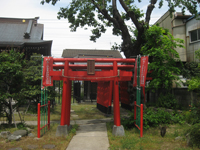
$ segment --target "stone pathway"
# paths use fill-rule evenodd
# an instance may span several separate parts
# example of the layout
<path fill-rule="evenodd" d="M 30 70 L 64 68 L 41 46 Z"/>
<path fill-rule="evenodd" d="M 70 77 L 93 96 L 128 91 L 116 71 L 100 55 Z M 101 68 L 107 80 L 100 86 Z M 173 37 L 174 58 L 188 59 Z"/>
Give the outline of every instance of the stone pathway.
<path fill-rule="evenodd" d="M 66 150 L 108 150 L 109 146 L 109 143 L 107 133 L 106 123 L 99 123 L 97 124 L 86 124 L 80 125 L 77 131 L 75 136 L 73 137 L 68 146 Z"/>

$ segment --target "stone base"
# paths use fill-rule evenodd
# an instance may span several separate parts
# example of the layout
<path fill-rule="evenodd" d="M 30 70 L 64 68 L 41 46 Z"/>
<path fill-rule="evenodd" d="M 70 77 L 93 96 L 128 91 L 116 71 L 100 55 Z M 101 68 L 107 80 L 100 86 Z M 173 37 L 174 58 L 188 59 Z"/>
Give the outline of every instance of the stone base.
<path fill-rule="evenodd" d="M 71 125 L 67 126 L 69 125 L 65 125 L 63 126 L 60 125 L 57 127 L 56 136 L 67 136 L 69 132 L 71 129 Z"/>
<path fill-rule="evenodd" d="M 115 136 L 125 136 L 124 128 L 123 125 L 119 126 L 114 125 L 113 127 L 112 134 Z"/>

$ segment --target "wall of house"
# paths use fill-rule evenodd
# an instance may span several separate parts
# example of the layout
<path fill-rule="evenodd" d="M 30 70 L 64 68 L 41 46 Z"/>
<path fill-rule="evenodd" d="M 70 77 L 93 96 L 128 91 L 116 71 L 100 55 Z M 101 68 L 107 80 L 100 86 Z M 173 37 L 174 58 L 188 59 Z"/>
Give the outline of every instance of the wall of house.
<path fill-rule="evenodd" d="M 172 18 L 170 18 L 170 14 L 171 13 L 167 12 L 154 24 L 157 24 L 158 23 L 160 27 L 162 27 L 169 30 L 170 32 L 171 33 L 172 33 L 171 22 Z"/>
<path fill-rule="evenodd" d="M 186 41 L 185 34 L 185 24 L 183 23 L 183 19 L 180 19 L 174 18 L 174 14 L 171 19 L 170 13 L 169 11 L 165 13 L 155 24 L 159 23 L 159 26 L 169 30 L 170 32 L 174 37 L 175 38 L 184 39 L 182 40 Z M 186 61 L 186 49 L 184 48 L 176 48 L 176 50 L 179 54 L 181 61 L 184 62 Z M 186 47 L 186 43 L 185 42 L 184 47 Z"/>
<path fill-rule="evenodd" d="M 176 48 L 176 50 L 179 54 L 180 58 L 182 62 L 186 62 L 186 41 L 185 43 L 186 39 L 185 32 L 186 31 L 185 24 L 183 21 L 185 20 L 181 19 L 173 19 L 172 22 L 172 28 L 171 26 L 172 30 L 172 36 L 173 34 L 174 38 L 178 38 L 184 40 L 183 48 Z"/>
<path fill-rule="evenodd" d="M 187 52 L 187 61 L 189 62 L 194 61 L 198 61 L 196 60 L 195 59 L 195 51 L 199 49 L 200 49 L 200 40 L 193 42 L 191 42 L 191 39 L 190 32 L 197 29 L 200 29 L 200 20 L 197 20 L 194 18 L 190 20 L 186 23 L 186 36 Z"/>

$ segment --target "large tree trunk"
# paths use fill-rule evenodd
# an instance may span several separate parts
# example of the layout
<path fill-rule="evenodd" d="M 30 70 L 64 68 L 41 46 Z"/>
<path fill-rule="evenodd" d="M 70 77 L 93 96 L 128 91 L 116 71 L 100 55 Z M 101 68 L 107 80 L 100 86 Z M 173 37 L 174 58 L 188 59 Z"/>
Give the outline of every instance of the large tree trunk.
<path fill-rule="evenodd" d="M 126 58 L 129 58 L 133 56 L 138 56 L 136 55 L 142 54 L 141 51 L 141 49 L 144 43 L 145 43 L 145 39 L 142 38 L 144 33 L 144 28 L 143 28 L 139 31 L 138 32 L 137 40 L 133 43 L 132 44 L 131 40 L 125 40 L 128 39 L 132 38 L 129 36 L 131 35 L 122 35 L 124 36 L 123 38 L 122 49 L 120 49 L 124 52 L 124 56 L 125 54 Z"/>
<path fill-rule="evenodd" d="M 11 126 L 12 122 L 12 112 L 13 114 L 12 109 L 11 104 L 12 106 L 11 102 L 11 98 L 9 98 L 9 102 L 8 106 L 9 110 L 9 113 L 6 114 L 8 121 L 9 128 Z"/>

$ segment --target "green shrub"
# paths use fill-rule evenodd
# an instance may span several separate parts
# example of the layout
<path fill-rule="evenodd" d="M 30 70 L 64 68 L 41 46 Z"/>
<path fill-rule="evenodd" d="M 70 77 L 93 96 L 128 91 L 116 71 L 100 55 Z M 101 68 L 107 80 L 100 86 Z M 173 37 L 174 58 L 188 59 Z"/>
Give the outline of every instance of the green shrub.
<path fill-rule="evenodd" d="M 18 123 L 17 126 L 17 128 L 22 130 L 26 130 L 27 125 L 23 122 L 22 123 Z"/>
<path fill-rule="evenodd" d="M 146 110 L 145 111 L 145 112 L 143 116 L 143 125 L 144 129 L 148 129 L 150 127 L 156 127 L 160 125 L 161 124 L 168 124 L 172 121 L 171 120 L 172 115 L 170 113 L 165 111 L 161 109 L 159 109 L 156 111 L 151 108 L 150 108 Z"/>
<path fill-rule="evenodd" d="M 200 123 L 194 125 L 192 125 L 189 130 L 187 130 L 186 134 L 189 133 L 191 141 L 192 141 L 193 145 L 198 146 L 196 147 L 200 148 L 200 141 L 199 143 L 200 135 Z"/>
<path fill-rule="evenodd" d="M 196 104 L 196 106 L 192 106 L 188 105 L 190 106 L 189 112 L 188 110 L 185 114 L 186 118 L 186 122 L 189 122 L 187 123 L 193 124 L 200 123 L 200 104 Z"/>
<path fill-rule="evenodd" d="M 179 123 L 182 124 L 184 121 L 184 116 L 180 115 L 182 114 L 175 113 L 171 113 L 164 111 L 166 110 L 161 109 L 157 109 L 157 111 L 153 110 L 153 108 L 146 108 L 148 109 L 144 110 L 143 119 L 143 127 L 144 129 L 148 129 L 150 127 L 156 127 L 160 125 L 161 124 Z M 123 118 L 122 121 L 122 125 L 123 125 L 125 129 L 129 129 L 134 127 L 134 114 L 133 111 L 130 115 L 130 118 Z"/>
<path fill-rule="evenodd" d="M 185 123 L 185 116 L 182 114 L 176 113 L 178 112 L 173 112 L 172 115 L 171 119 L 171 123 L 177 123 L 181 124 Z"/>
<path fill-rule="evenodd" d="M 177 101 L 174 96 L 175 95 L 173 95 L 169 93 L 164 95 L 162 94 L 160 94 L 158 100 L 156 104 L 157 107 L 162 107 L 170 109 L 177 109 L 178 105 Z"/>

